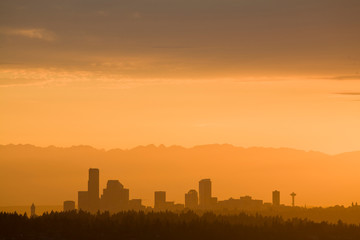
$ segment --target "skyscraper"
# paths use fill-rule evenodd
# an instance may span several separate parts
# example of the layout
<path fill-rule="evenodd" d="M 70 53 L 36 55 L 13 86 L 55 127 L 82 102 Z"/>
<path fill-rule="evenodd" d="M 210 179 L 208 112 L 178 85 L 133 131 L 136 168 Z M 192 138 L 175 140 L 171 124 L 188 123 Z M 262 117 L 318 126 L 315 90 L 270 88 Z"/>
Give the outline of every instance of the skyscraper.
<path fill-rule="evenodd" d="M 72 211 L 75 210 L 75 202 L 73 201 L 64 201 L 63 206 L 63 210 L 64 212 L 68 211 Z"/>
<path fill-rule="evenodd" d="M 99 210 L 99 169 L 91 168 L 89 170 L 88 190 L 88 203 L 89 211 L 91 212 L 95 212 Z"/>
<path fill-rule="evenodd" d="M 124 210 L 128 208 L 129 195 L 129 190 L 124 188 L 122 184 L 117 180 L 108 180 L 107 184 L 107 188 L 103 190 L 103 193 L 101 197 L 101 208 L 102 210 L 106 210 L 112 212 L 118 212 L 122 210 Z"/>
<path fill-rule="evenodd" d="M 211 204 L 212 200 L 211 187 L 211 180 L 209 179 L 203 179 L 199 181 L 199 207 L 202 209 L 209 209 L 212 207 Z"/>
<path fill-rule="evenodd" d="M 35 207 L 34 202 L 31 206 L 31 215 L 29 216 L 34 217 L 36 216 L 35 210 Z"/>
<path fill-rule="evenodd" d="M 88 196 L 88 191 L 78 191 L 78 210 L 87 211 L 89 211 Z"/>
<path fill-rule="evenodd" d="M 185 207 L 191 209 L 196 209 L 198 206 L 198 194 L 196 190 L 192 189 L 193 190 L 189 190 L 189 192 L 185 194 Z"/>
<path fill-rule="evenodd" d="M 78 209 L 81 210 L 85 211 L 94 212 L 98 211 L 100 206 L 99 195 L 99 169 L 94 169 L 90 168 L 89 171 L 88 187 L 88 191 L 79 191 L 78 194 Z"/>
<path fill-rule="evenodd" d="M 276 190 L 272 192 L 272 200 L 273 206 L 280 206 L 280 192 Z"/>
<path fill-rule="evenodd" d="M 154 208 L 158 210 L 164 210 L 166 205 L 166 192 L 164 191 L 156 191 L 154 194 Z"/>
<path fill-rule="evenodd" d="M 130 200 L 129 195 L 129 189 L 125 188 L 122 190 L 121 201 L 124 205 L 126 209 L 128 209 L 129 201 Z"/>
<path fill-rule="evenodd" d="M 128 208 L 131 210 L 139 211 L 141 210 L 145 210 L 145 206 L 142 205 L 142 200 L 140 199 L 133 199 L 129 200 L 129 203 Z"/>

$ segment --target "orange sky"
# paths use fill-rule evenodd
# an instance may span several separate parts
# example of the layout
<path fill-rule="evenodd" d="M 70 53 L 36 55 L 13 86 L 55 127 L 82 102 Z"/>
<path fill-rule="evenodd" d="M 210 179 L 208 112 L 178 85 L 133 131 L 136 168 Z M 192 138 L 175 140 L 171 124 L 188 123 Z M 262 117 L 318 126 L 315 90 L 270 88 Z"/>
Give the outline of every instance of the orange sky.
<path fill-rule="evenodd" d="M 142 144 L 178 144 L 186 146 L 210 143 L 230 143 L 242 146 L 282 146 L 323 151 L 329 153 L 358 150 L 360 89 L 360 3 L 356 0 L 341 0 L 296 1 L 278 0 L 264 1 L 198 0 L 191 2 L 176 0 L 170 2 L 159 0 L 151 1 L 79 1 L 73 2 L 38 0 L 32 2 L 5 0 L 0 2 L 0 104 L 1 110 L 0 143 L 29 143 L 41 146 L 53 145 L 64 146 L 87 144 L 102 148 L 129 148 Z"/>
<path fill-rule="evenodd" d="M 170 81 L 140 82 L 127 86 L 121 83 L 99 83 L 95 88 L 91 82 L 63 83 L 47 83 L 43 85 L 0 87 L 1 108 L 0 143 L 29 143 L 41 146 L 53 145 L 64 146 L 87 144 L 106 149 L 117 147 L 130 148 L 141 144 L 145 145 L 150 143 L 171 145 L 175 144 L 187 146 L 209 143 L 230 143 L 241 146 L 289 147 L 308 150 L 317 150 L 329 153 L 336 153 L 360 149 L 358 121 L 360 117 L 359 104 L 360 81 L 345 81 L 304 79 L 296 80 L 265 80 L 261 81 L 221 80 L 205 81 L 184 80 Z M 355 93 L 354 96 L 342 93 Z"/>
<path fill-rule="evenodd" d="M 0 5 L 0 144 L 23 144 L 67 146 L 87 144 L 99 148 L 132 148 L 139 145 L 157 144 L 190 146 L 217 143 L 228 143 L 238 146 L 287 147 L 306 150 L 316 150 L 331 154 L 360 150 L 360 2 L 356 0 L 303 0 L 299 1 L 279 0 L 198 0 L 190 1 L 106 0 L 53 1 L 43 0 L 24 1 L 14 0 L 1 0 Z"/>

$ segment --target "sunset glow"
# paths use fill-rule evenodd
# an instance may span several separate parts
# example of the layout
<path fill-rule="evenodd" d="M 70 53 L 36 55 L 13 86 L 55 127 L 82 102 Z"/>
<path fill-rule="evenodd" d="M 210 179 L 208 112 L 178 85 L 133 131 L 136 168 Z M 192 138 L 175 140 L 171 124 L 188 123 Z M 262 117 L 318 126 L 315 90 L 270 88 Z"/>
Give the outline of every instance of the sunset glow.
<path fill-rule="evenodd" d="M 360 178 L 358 174 L 360 167 L 360 1 L 356 0 L 120 0 L 80 0 L 76 1 L 48 0 L 1 0 L 0 8 L 0 223 L 6 212 L 31 212 L 30 219 L 36 218 L 35 205 L 43 212 L 60 209 L 61 205 L 81 215 L 83 210 L 90 213 L 133 210 L 151 214 L 162 211 L 179 212 L 189 209 L 200 217 L 209 210 L 226 215 L 233 211 L 237 214 L 243 205 L 248 214 L 260 213 L 264 216 L 280 216 L 285 219 L 309 217 L 310 221 L 336 223 L 342 229 L 342 222 L 360 224 Z M 324 208 L 325 214 L 315 212 Z"/>

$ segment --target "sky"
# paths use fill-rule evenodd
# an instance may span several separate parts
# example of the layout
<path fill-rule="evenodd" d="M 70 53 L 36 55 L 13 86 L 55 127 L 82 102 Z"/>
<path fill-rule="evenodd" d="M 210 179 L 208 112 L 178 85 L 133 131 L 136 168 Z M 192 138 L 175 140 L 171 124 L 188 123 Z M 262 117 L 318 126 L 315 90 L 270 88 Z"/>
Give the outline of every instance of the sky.
<path fill-rule="evenodd" d="M 0 8 L 0 144 L 27 143 L 42 146 L 67 146 L 85 144 L 100 148 L 131 148 L 138 145 L 157 144 L 189 146 L 212 143 L 228 143 L 240 146 L 288 147 L 307 150 L 315 150 L 333 154 L 342 152 L 360 150 L 360 43 L 360 2 L 356 0 L 237 0 L 103 0 L 50 1 L 46 0 L 1 0 Z"/>

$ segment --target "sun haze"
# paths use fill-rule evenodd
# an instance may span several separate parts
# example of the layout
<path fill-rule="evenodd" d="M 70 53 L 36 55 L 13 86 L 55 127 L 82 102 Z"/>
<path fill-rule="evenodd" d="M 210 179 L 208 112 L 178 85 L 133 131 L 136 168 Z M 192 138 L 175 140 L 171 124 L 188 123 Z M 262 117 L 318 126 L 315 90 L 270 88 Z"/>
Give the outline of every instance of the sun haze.
<path fill-rule="evenodd" d="M 216 193 L 222 198 L 233 196 L 237 190 L 226 188 L 231 182 L 229 174 L 237 174 L 244 166 L 248 171 L 243 177 L 237 176 L 233 181 L 239 184 L 256 175 L 261 187 L 256 184 L 241 187 L 243 194 L 252 193 L 266 200 L 273 188 L 280 185 L 286 190 L 289 204 L 291 191 L 302 190 L 298 203 L 323 206 L 351 203 L 359 195 L 352 193 L 358 189 L 351 181 L 356 175 L 351 168 L 333 162 L 346 159 L 356 166 L 355 155 L 350 157 L 336 154 L 360 150 L 360 2 L 356 0 L 237 0 L 169 0 L 106 0 L 53 1 L 43 0 L 24 1 L 16 0 L 1 0 L 0 5 L 0 160 L 1 189 L 7 197 L 0 200 L 0 205 L 25 204 L 33 199 L 43 204 L 57 204 L 56 200 L 64 196 L 75 199 L 73 195 L 86 181 L 88 167 L 102 167 L 104 188 L 106 177 L 122 177 L 114 169 L 121 169 L 128 156 L 120 154 L 117 162 L 100 150 L 93 151 L 111 160 L 112 166 L 97 162 L 98 166 L 90 166 L 86 158 L 97 159 L 89 154 L 83 155 L 73 172 L 64 165 L 76 161 L 76 155 L 68 154 L 69 159 L 61 161 L 58 155 L 45 155 L 49 145 L 72 150 L 71 146 L 86 145 L 105 150 L 119 148 L 125 150 L 148 145 L 182 146 L 187 149 L 204 144 L 227 144 L 247 148 L 289 148 L 323 153 L 291 154 L 298 162 L 289 167 L 287 151 L 274 154 L 281 159 L 262 154 L 224 152 L 223 159 L 204 154 L 209 159 L 197 159 L 197 155 L 189 152 L 188 159 L 183 159 L 173 151 L 165 165 L 162 153 L 151 155 L 131 155 L 142 166 L 154 167 L 158 175 L 150 181 L 160 189 L 162 182 L 169 189 L 182 189 L 172 192 L 175 201 L 183 201 L 183 191 L 202 178 L 213 176 L 223 188 Z M 128 161 L 122 173 L 129 185 L 133 184 L 136 198 L 145 197 L 148 204 L 152 203 L 152 192 L 157 189 L 148 188 L 141 177 L 146 172 L 134 173 L 131 169 L 139 167 Z M 192 165 L 189 159 L 203 163 L 211 162 L 199 176 L 193 171 L 182 186 L 181 178 L 171 166 L 172 160 L 186 172 L 184 163 Z M 40 148 L 39 155 L 20 154 L 10 144 L 31 144 Z M 59 189 L 63 183 L 68 187 L 55 193 L 57 199 L 40 194 L 41 189 L 52 189 L 46 183 L 47 176 Z M 22 189 L 37 189 L 31 198 L 15 191 L 17 184 L 25 184 Z M 316 192 L 321 187 L 328 193 L 335 195 L 332 200 Z M 45 172 L 56 166 L 58 171 L 53 178 Z M 76 173 L 82 175 L 60 180 L 61 175 Z M 158 169 L 147 162 L 147 158 L 158 164 Z M 290 172 L 297 176 L 292 186 Z M 278 179 L 271 172 L 282 174 Z M 301 181 L 300 176 L 308 176 L 307 180 Z M 331 176 L 338 176 L 338 181 L 331 180 Z M 27 170 L 38 173 L 29 176 Z M 318 180 L 312 189 L 306 188 Z M 300 164 L 303 155 L 306 165 Z M 244 156 L 243 162 L 235 157 Z"/>

